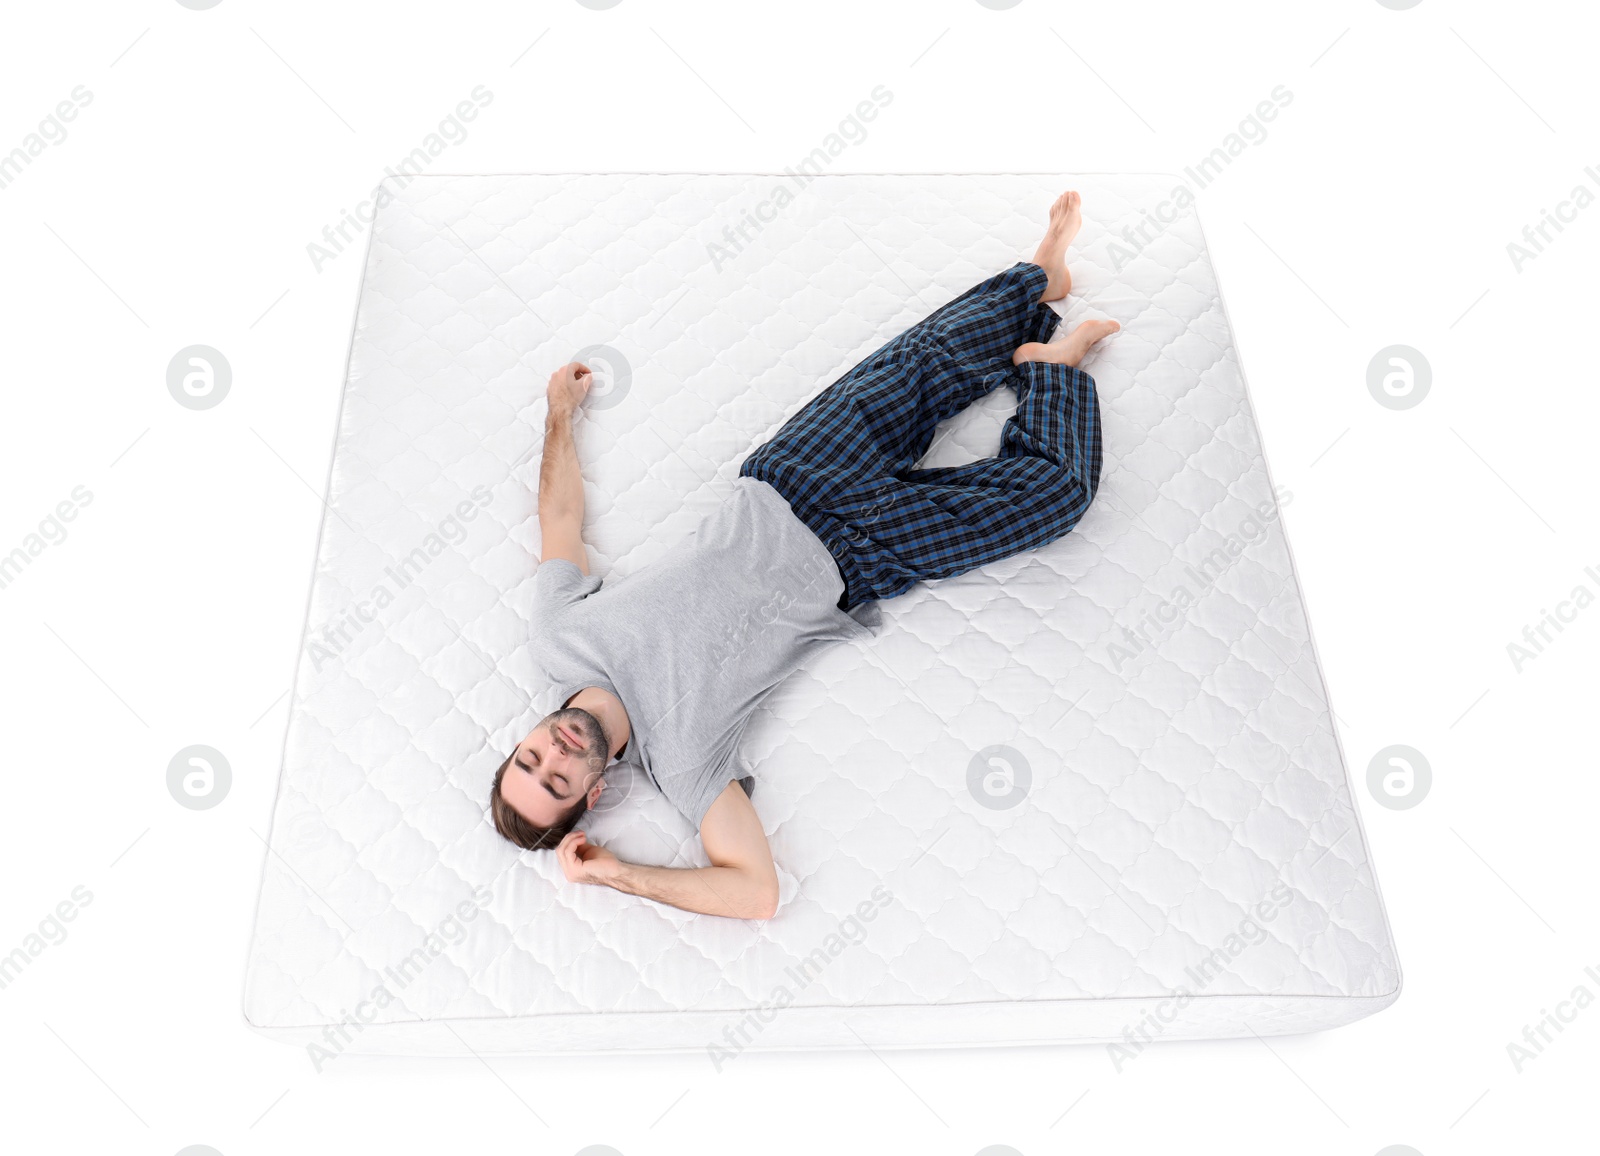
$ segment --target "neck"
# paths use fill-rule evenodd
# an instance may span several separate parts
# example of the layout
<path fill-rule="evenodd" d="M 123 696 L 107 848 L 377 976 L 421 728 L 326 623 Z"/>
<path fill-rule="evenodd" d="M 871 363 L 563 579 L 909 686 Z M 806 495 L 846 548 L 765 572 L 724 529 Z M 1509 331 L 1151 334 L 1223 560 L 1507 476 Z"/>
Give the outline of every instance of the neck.
<path fill-rule="evenodd" d="M 563 705 L 577 707 L 592 713 L 600 720 L 610 740 L 610 748 L 607 753 L 608 759 L 614 759 L 618 752 L 631 740 L 631 727 L 626 710 L 620 700 L 614 695 L 598 687 L 587 687 L 574 695 Z"/>

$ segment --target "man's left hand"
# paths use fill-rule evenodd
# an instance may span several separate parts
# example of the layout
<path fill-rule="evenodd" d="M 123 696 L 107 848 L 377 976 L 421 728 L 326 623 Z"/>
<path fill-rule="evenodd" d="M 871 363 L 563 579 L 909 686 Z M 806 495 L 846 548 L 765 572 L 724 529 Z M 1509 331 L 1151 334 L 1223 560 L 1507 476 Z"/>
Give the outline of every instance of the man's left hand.
<path fill-rule="evenodd" d="M 571 882 L 608 885 L 616 876 L 621 865 L 619 858 L 608 850 L 596 844 L 588 844 L 584 831 L 576 830 L 566 835 L 557 846 L 556 853 L 567 879 Z"/>

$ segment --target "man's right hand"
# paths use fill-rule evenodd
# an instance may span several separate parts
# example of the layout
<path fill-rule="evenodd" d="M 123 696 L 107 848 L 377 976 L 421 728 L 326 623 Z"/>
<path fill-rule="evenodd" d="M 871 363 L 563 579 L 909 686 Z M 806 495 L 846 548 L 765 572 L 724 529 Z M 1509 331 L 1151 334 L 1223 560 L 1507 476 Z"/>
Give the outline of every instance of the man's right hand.
<path fill-rule="evenodd" d="M 570 417 L 587 394 L 594 380 L 590 368 L 577 361 L 560 367 L 550 377 L 547 389 L 547 399 L 550 415 L 554 417 Z"/>
<path fill-rule="evenodd" d="M 547 390 L 548 407 L 538 494 L 538 513 L 542 537 L 541 560 L 564 559 L 576 565 L 585 576 L 589 573 L 582 536 L 584 513 L 583 485 L 576 453 L 572 416 L 589 391 L 594 379 L 590 367 L 574 361 L 551 374 Z"/>

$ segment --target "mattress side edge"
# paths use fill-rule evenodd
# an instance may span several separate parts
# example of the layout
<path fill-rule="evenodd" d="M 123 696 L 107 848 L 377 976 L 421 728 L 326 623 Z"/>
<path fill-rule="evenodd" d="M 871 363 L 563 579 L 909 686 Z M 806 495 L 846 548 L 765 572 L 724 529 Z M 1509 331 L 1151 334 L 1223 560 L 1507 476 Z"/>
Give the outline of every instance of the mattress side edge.
<path fill-rule="evenodd" d="M 465 1017 L 366 1025 L 355 1036 L 331 1046 L 323 1024 L 268 1026 L 246 1022 L 260 1036 L 292 1047 L 327 1046 L 332 1055 L 401 1055 L 462 1057 L 462 1043 L 471 1044 L 470 1054 L 542 1055 L 703 1054 L 730 1013 L 648 1012 L 649 1024 L 618 1024 L 608 1012 L 582 1012 L 559 1027 L 569 1040 L 575 1032 L 583 1043 L 566 1047 L 564 1039 L 535 1038 L 551 1026 L 549 1016 Z M 979 1005 L 1003 1011 L 998 1017 L 986 1012 L 981 1030 L 939 1024 L 930 1012 L 957 1010 L 938 1005 L 906 1007 L 907 1015 L 896 1023 L 898 1039 L 884 1038 L 885 1017 L 877 1020 L 872 1049 L 991 1049 L 995 1047 L 1093 1045 L 1125 1042 L 1121 1017 L 1114 1026 L 1052 1022 L 1030 1035 L 1041 1022 L 1041 1011 L 1092 1012 L 1127 1003 L 1131 1023 L 1171 998 L 1152 996 L 1129 999 L 1103 998 L 1030 1005 L 1026 1000 Z M 1274 1008 L 1306 1012 L 1295 1024 L 1258 1019 L 1247 1012 L 1222 1023 L 1185 1023 L 1176 1018 L 1152 1043 L 1268 1035 L 1300 1035 L 1336 1029 L 1367 1018 L 1395 1003 L 1395 994 L 1372 996 L 1196 996 L 1192 1006 L 1255 1000 Z M 788 1021 L 792 1028 L 786 1037 L 751 1041 L 740 1052 L 861 1051 L 860 1035 L 829 1034 L 842 1022 L 835 1017 L 840 1008 L 790 1008 L 774 1024 Z M 655 1043 L 640 1044 L 635 1026 L 656 1032 Z M 986 1034 L 998 1025 L 999 1035 Z"/>
<path fill-rule="evenodd" d="M 1394 984 L 1391 990 L 1371 998 L 1390 997 L 1390 1002 L 1398 998 L 1403 986 L 1403 971 L 1375 860 L 1350 772 L 1350 764 L 1337 726 L 1331 720 L 1335 718 L 1331 693 L 1316 640 L 1312 617 L 1285 519 L 1280 516 L 1280 526 L 1290 567 L 1305 619 L 1308 643 L 1330 719 L 1330 725 L 1359 839 L 1369 867 L 1372 884 L 1394 965 Z M 1243 357 L 1231 319 L 1221 280 L 1197 204 L 1193 210 L 1204 250 L 1217 286 L 1218 304 L 1229 333 L 1231 347 L 1237 360 L 1243 399 L 1256 429 L 1269 491 L 1276 494 L 1269 455 L 1254 404 Z"/>
<path fill-rule="evenodd" d="M 330 499 L 350 380 L 354 349 L 359 336 L 359 323 L 378 225 L 384 211 L 381 206 L 369 228 L 351 310 L 350 330 L 322 493 L 323 516 L 320 520 L 312 555 L 312 568 L 307 584 L 302 621 L 292 672 L 288 707 L 279 752 L 276 778 L 267 821 L 267 825 L 241 980 L 240 1010 L 247 1024 L 258 1031 L 265 1030 L 250 1018 L 249 1000 L 255 963 L 261 904 L 272 853 L 272 837 L 283 786 L 285 764 L 299 697 L 300 674 L 306 651 L 306 641 L 311 629 L 311 615 L 316 593 L 316 579 L 328 525 L 334 514 Z M 381 183 L 386 185 L 390 179 L 386 176 Z"/>

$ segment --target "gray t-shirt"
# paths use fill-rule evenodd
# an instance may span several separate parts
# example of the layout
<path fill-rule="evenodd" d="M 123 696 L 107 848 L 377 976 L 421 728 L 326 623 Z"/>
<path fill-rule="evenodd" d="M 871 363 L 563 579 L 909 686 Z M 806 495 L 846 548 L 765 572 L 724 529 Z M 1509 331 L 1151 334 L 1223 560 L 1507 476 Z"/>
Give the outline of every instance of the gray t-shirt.
<path fill-rule="evenodd" d="M 606 586 L 565 559 L 543 562 L 535 573 L 532 656 L 556 686 L 558 704 L 591 685 L 617 695 L 627 711 L 633 736 L 622 756 L 641 764 L 665 797 L 697 827 L 727 784 L 750 773 L 736 748 L 757 703 L 811 655 L 832 642 L 871 636 L 878 619 L 873 603 L 858 608 L 854 618 L 837 607 L 844 586 L 831 553 L 766 482 L 740 477 L 728 499 L 704 519 L 693 535 L 638 572 Z"/>

